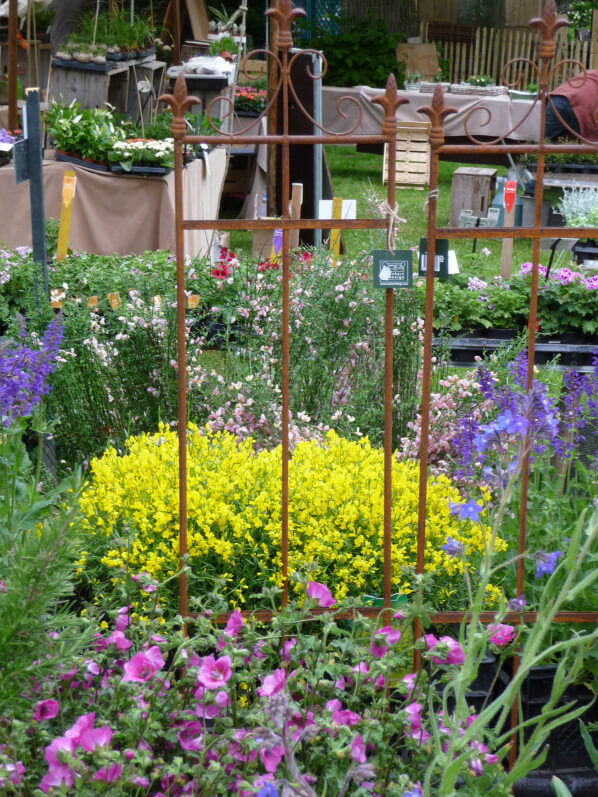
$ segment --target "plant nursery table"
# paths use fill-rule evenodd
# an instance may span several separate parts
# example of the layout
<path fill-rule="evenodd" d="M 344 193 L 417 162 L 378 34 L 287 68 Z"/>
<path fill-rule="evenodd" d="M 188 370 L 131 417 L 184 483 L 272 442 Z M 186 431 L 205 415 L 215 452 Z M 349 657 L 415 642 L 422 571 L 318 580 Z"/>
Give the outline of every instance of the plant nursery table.
<path fill-rule="evenodd" d="M 103 255 L 141 253 L 150 250 L 175 248 L 174 172 L 157 177 L 122 176 L 48 159 L 43 162 L 45 217 L 60 218 L 63 175 L 66 170 L 74 170 L 77 178 L 76 192 L 72 209 L 69 245 L 73 248 Z M 183 171 L 183 202 L 190 218 L 217 218 L 220 198 L 226 167 L 226 152 L 224 148 L 216 148 L 208 153 L 208 169 L 202 158 L 192 161 Z M 28 182 L 15 186 L 13 162 L 0 169 L 0 241 L 11 247 L 31 245 L 30 203 Z M 185 232 L 185 248 L 188 255 L 208 255 L 211 242 L 211 231 L 194 230 Z"/>
<path fill-rule="evenodd" d="M 533 101 L 517 100 L 513 101 L 508 95 L 486 96 L 453 93 L 447 92 L 444 97 L 445 105 L 455 107 L 458 112 L 447 117 L 444 122 L 444 132 L 447 138 L 462 138 L 466 135 L 465 122 L 467 115 L 476 107 L 487 108 L 491 115 L 490 122 L 486 112 L 482 110 L 472 112 L 466 125 L 471 135 L 488 138 L 504 137 L 513 130 L 508 139 L 514 141 L 538 141 L 540 102 L 530 111 Z M 370 102 L 371 98 L 381 93 L 381 89 L 364 86 L 358 86 L 352 88 L 324 87 L 322 103 L 324 127 L 336 133 L 340 133 L 351 128 L 359 118 L 355 103 L 359 104 L 361 118 L 355 134 L 374 134 L 380 132 L 383 119 L 382 106 Z M 397 109 L 397 119 L 401 122 L 420 122 L 426 119 L 418 110 L 423 107 L 432 105 L 432 94 L 415 91 L 399 91 L 397 95 L 410 101 Z M 337 102 L 344 96 L 350 96 L 354 102 L 345 102 L 340 107 L 350 118 L 344 119 L 338 113 Z"/>

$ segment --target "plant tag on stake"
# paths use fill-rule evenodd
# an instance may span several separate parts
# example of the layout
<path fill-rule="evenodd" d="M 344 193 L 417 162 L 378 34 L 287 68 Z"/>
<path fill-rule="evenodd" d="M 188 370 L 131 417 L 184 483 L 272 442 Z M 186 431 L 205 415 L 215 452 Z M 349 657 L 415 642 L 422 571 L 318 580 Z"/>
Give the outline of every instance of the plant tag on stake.
<path fill-rule="evenodd" d="M 449 243 L 448 239 L 436 239 L 435 251 L 434 274 L 442 281 L 448 280 L 449 271 L 448 267 L 449 261 Z M 418 273 L 421 277 L 427 273 L 427 238 L 421 238 L 419 249 Z"/>
<path fill-rule="evenodd" d="M 510 213 L 513 209 L 515 202 L 516 197 L 517 181 L 505 181 L 504 186 L 504 201 L 505 209 Z"/>
<path fill-rule="evenodd" d="M 411 250 L 397 250 L 393 252 L 386 250 L 373 250 L 372 254 L 373 260 L 373 284 L 375 288 L 411 288 L 413 276 L 413 259 Z"/>

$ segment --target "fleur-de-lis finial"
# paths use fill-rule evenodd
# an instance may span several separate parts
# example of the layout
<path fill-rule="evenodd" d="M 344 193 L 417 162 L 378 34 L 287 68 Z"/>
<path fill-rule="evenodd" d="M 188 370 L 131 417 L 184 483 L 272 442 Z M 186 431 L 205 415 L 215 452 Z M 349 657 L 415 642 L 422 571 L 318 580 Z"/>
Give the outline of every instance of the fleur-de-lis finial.
<path fill-rule="evenodd" d="M 543 11 L 542 16 L 531 19 L 529 23 L 531 27 L 538 28 L 541 38 L 538 53 L 540 60 L 548 60 L 555 56 L 555 43 L 554 39 L 557 30 L 568 25 L 568 21 L 563 18 L 557 18 L 557 10 L 555 0 L 546 0 Z"/>
<path fill-rule="evenodd" d="M 293 46 L 293 41 L 291 33 L 291 27 L 295 18 L 300 17 L 305 17 L 306 13 L 303 9 L 297 8 L 293 8 L 292 0 L 279 0 L 275 7 L 270 8 L 265 12 L 266 16 L 271 16 L 275 18 L 279 27 L 277 43 L 279 49 L 289 51 Z"/>
<path fill-rule="evenodd" d="M 171 131 L 172 135 L 175 139 L 182 138 L 186 133 L 186 126 L 184 118 L 186 110 L 191 106 L 195 104 L 199 104 L 200 100 L 195 96 L 187 94 L 187 85 L 181 70 L 176 80 L 173 94 L 166 94 L 159 97 L 159 101 L 162 101 L 169 105 L 173 114 L 173 120 L 171 126 Z"/>
<path fill-rule="evenodd" d="M 385 94 L 374 96 L 371 100 L 372 103 L 376 103 L 381 105 L 385 113 L 382 129 L 383 136 L 391 134 L 391 127 L 394 128 L 396 123 L 395 117 L 396 111 L 400 106 L 408 102 L 407 98 L 399 98 L 397 92 L 397 87 L 394 75 L 391 73 L 387 80 Z"/>
<path fill-rule="evenodd" d="M 441 146 L 444 142 L 443 122 L 446 117 L 452 114 L 457 113 L 457 109 L 451 106 L 445 106 L 444 103 L 443 93 L 441 87 L 437 86 L 434 91 L 431 106 L 419 108 L 417 112 L 427 115 L 431 121 L 431 128 L 429 141 L 432 148 Z"/>

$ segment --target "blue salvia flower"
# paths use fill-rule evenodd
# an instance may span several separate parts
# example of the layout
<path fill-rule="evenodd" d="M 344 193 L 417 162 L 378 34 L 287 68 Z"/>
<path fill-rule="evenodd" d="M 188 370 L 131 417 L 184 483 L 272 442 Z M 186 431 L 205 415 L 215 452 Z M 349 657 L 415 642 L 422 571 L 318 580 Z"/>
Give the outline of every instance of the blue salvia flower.
<path fill-rule="evenodd" d="M 554 572 L 557 562 L 561 555 L 561 551 L 555 551 L 550 553 L 546 552 L 539 552 L 535 555 L 536 565 L 536 578 L 540 578 L 544 575 L 550 575 Z"/>
<path fill-rule="evenodd" d="M 8 428 L 13 421 L 20 417 L 28 417 L 41 399 L 50 389 L 46 379 L 56 367 L 59 348 L 64 332 L 58 316 L 49 325 L 39 348 L 32 348 L 23 344 L 9 342 L 0 348 L 0 415 L 4 427 Z"/>

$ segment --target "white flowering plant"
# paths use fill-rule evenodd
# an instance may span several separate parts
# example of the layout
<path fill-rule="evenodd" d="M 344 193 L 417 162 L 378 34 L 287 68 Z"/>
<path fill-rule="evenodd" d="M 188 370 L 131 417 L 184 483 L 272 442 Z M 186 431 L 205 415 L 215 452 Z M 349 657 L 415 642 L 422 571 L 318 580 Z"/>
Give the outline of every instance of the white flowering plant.
<path fill-rule="evenodd" d="M 125 171 L 130 171 L 134 165 L 159 166 L 170 169 L 174 167 L 174 138 L 166 138 L 162 140 L 138 138 L 133 138 L 123 141 L 116 141 L 107 156 L 110 163 L 117 164 Z"/>

